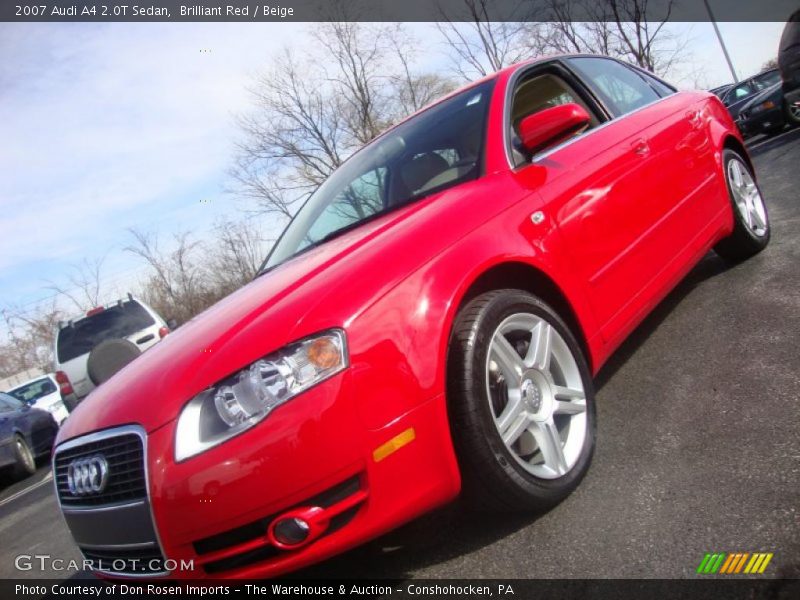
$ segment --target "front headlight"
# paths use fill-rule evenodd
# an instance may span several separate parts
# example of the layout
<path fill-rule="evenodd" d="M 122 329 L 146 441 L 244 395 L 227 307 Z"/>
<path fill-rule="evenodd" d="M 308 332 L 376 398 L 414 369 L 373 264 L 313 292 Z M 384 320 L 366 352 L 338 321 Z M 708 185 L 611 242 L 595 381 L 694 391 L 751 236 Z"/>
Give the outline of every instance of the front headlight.
<path fill-rule="evenodd" d="M 304 391 L 346 368 L 348 361 L 344 331 L 336 329 L 323 332 L 291 344 L 255 362 L 200 393 L 185 405 L 178 419 L 176 434 L 175 459 L 181 461 L 217 445 L 252 427 L 262 420 L 274 409 Z"/>

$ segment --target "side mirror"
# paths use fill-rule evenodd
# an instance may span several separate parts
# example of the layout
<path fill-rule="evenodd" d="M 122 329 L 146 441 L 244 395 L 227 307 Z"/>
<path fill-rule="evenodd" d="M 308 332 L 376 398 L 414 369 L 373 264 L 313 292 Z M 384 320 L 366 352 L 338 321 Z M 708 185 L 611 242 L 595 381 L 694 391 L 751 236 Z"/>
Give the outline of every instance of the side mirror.
<path fill-rule="evenodd" d="M 518 132 L 523 147 L 528 153 L 533 154 L 548 146 L 561 142 L 591 123 L 591 118 L 584 108 L 574 103 L 567 103 L 536 112 L 522 119 L 519 125 Z"/>

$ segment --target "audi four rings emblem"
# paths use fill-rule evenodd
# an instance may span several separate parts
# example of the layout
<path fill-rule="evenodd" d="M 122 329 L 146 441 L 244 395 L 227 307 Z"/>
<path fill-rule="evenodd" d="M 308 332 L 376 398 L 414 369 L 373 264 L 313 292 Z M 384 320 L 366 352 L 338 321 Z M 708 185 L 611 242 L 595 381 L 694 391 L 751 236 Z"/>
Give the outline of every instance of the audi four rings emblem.
<path fill-rule="evenodd" d="M 105 458 L 101 455 L 92 455 L 94 456 L 85 457 L 74 460 L 69 464 L 67 475 L 67 482 L 70 493 L 74 495 L 81 496 L 97 494 L 103 491 L 106 485 L 108 477 L 108 464 Z"/>

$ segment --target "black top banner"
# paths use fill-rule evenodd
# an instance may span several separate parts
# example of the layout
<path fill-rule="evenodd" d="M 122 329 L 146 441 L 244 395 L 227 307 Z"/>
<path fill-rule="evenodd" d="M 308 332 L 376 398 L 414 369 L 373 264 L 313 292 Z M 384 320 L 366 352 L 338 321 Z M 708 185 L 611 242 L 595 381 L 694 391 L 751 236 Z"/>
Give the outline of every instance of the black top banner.
<path fill-rule="evenodd" d="M 770 21 L 783 22 L 800 7 L 799 0 L 473 0 L 188 0 L 184 1 L 166 0 L 104 0 L 97 2 L 82 0 L 1 0 L 0 5 L 0 21 L 18 22 L 282 22 L 366 21 L 377 22 L 396 22 L 473 21 L 478 17 L 482 20 L 543 22 L 556 20 L 577 22 L 614 20 L 625 21 L 635 20 L 685 22 L 720 21 L 743 22 Z"/>

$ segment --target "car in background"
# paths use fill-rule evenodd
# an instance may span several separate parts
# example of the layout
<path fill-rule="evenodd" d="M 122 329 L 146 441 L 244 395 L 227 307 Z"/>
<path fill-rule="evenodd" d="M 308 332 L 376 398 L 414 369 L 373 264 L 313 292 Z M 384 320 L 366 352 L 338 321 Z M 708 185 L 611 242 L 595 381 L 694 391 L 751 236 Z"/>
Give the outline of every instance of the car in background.
<path fill-rule="evenodd" d="M 747 138 L 758 134 L 773 135 L 783 130 L 787 124 L 794 125 L 800 122 L 800 118 L 795 119 L 791 116 L 793 109 L 800 114 L 800 109 L 787 105 L 784 98 L 782 82 L 780 81 L 758 93 L 742 106 L 735 121 L 743 136 Z"/>
<path fill-rule="evenodd" d="M 739 112 L 749 101 L 754 95 L 772 86 L 781 81 L 781 76 L 778 69 L 770 69 L 738 83 L 733 86 L 722 96 L 721 100 L 728 110 L 734 120 L 738 118 Z"/>
<path fill-rule="evenodd" d="M 78 399 L 83 399 L 106 378 L 107 373 L 114 371 L 157 343 L 170 332 L 172 323 L 168 324 L 157 312 L 140 300 L 129 294 L 127 298 L 112 304 L 97 307 L 90 310 L 84 315 L 59 324 L 54 343 L 55 371 L 63 373 Z M 94 363 L 97 373 L 93 373 L 91 367 Z"/>
<path fill-rule="evenodd" d="M 786 108 L 786 114 L 787 120 L 800 126 L 800 9 L 790 16 L 785 26 L 779 45 L 778 63 L 783 83 L 784 104 Z"/>
<path fill-rule="evenodd" d="M 272 577 L 309 565 L 373 538 L 463 494 L 480 508 L 511 512 L 548 510 L 573 491 L 589 469 L 597 432 L 592 378 L 631 332 L 711 249 L 730 262 L 742 261 L 767 247 L 771 229 L 750 159 L 730 115 L 717 97 L 705 91 L 681 92 L 652 74 L 612 58 L 585 55 L 540 59 L 508 67 L 452 93 L 391 128 L 354 154 L 317 188 L 284 231 L 256 279 L 213 306 L 97 388 L 62 426 L 53 456 L 56 491 L 67 524 L 86 559 L 103 560 L 102 574 L 119 577 Z"/>
<path fill-rule="evenodd" d="M 726 93 L 726 92 L 732 88 L 734 84 L 730 83 L 724 85 L 713 88 L 707 91 L 712 93 L 721 99 Z"/>
<path fill-rule="evenodd" d="M 51 412 L 32 407 L 9 394 L 0 392 L 0 469 L 9 470 L 16 479 L 23 478 L 33 474 L 36 469 L 36 459 L 43 456 L 48 456 L 51 450 L 59 428 Z"/>
<path fill-rule="evenodd" d="M 69 412 L 54 374 L 47 374 L 27 381 L 8 390 L 8 394 L 35 408 L 48 411 L 59 425 L 68 417 Z"/>

